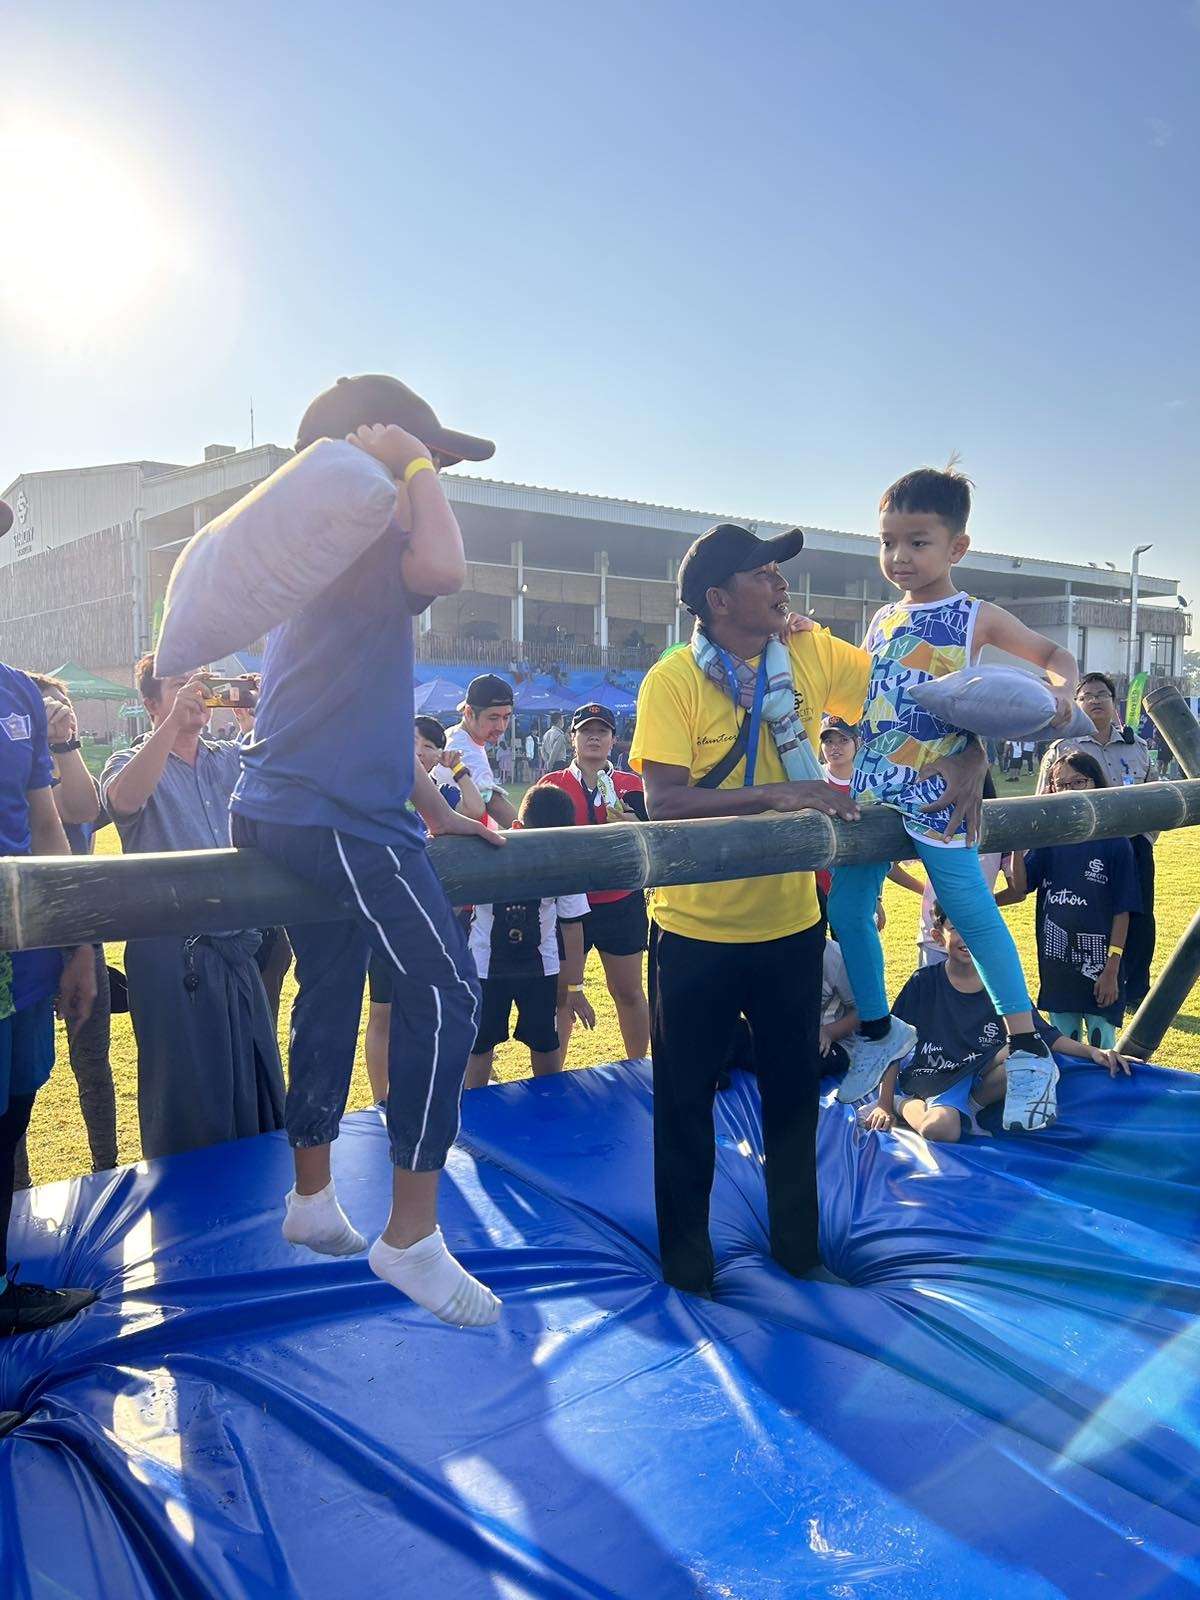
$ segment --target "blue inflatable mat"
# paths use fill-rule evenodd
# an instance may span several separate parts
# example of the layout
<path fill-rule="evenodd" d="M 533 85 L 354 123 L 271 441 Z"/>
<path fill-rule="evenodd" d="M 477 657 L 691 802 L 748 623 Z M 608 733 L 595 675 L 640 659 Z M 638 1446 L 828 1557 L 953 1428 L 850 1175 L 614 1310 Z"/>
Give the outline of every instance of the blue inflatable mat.
<path fill-rule="evenodd" d="M 1129 1083 L 1066 1066 L 1055 1130 L 947 1147 L 859 1131 L 849 1110 L 828 1101 L 820 1123 L 824 1251 L 851 1287 L 791 1281 L 767 1259 L 756 1085 L 742 1078 L 721 1098 L 713 1225 L 720 1264 L 715 1302 L 679 1295 L 656 1278 L 648 1069 L 627 1063 L 468 1094 L 463 1135 L 444 1183 L 444 1226 L 453 1249 L 505 1299 L 500 1326 L 464 1332 L 438 1324 L 370 1275 L 365 1259 L 327 1260 L 287 1247 L 278 1228 L 291 1162 L 282 1136 L 246 1141 L 34 1192 L 18 1201 L 12 1251 L 27 1278 L 95 1285 L 100 1302 L 63 1328 L 0 1343 L 0 1403 L 26 1418 L 0 1445 L 0 1563 L 6 1597 L 414 1596 L 778 1600 L 799 1597 L 1179 1596 L 1200 1589 L 1199 1335 L 1200 1079 L 1148 1068 Z M 389 1194 L 386 1136 L 376 1113 L 347 1117 L 334 1157 L 340 1196 L 361 1228 L 379 1229 Z"/>

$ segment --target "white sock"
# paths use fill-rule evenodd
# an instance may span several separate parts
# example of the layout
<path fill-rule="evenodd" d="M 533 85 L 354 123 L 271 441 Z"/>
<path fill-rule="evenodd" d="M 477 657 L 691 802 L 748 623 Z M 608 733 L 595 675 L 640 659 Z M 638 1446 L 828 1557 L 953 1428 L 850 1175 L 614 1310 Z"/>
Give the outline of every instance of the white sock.
<path fill-rule="evenodd" d="M 325 1188 L 312 1195 L 300 1195 L 294 1188 L 286 1195 L 286 1211 L 282 1229 L 284 1238 L 290 1243 L 304 1246 L 321 1253 L 340 1256 L 354 1254 L 366 1248 L 366 1238 L 354 1228 L 337 1200 L 333 1180 Z"/>
<path fill-rule="evenodd" d="M 459 1326 L 481 1326 L 493 1323 L 499 1318 L 501 1302 L 487 1287 L 472 1276 L 447 1249 L 440 1227 L 429 1235 L 406 1248 L 393 1247 L 380 1238 L 371 1246 L 368 1263 L 375 1274 L 401 1291 L 441 1320 Z"/>

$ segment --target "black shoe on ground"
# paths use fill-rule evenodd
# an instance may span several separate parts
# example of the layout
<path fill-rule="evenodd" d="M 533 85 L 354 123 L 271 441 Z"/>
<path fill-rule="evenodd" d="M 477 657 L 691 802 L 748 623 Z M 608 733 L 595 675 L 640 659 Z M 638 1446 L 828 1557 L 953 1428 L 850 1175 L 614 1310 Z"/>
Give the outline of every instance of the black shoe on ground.
<path fill-rule="evenodd" d="M 0 1336 L 41 1330 L 72 1318 L 98 1298 L 92 1289 L 52 1289 L 38 1284 L 14 1281 L 16 1272 L 13 1268 L 6 1288 L 0 1295 Z"/>

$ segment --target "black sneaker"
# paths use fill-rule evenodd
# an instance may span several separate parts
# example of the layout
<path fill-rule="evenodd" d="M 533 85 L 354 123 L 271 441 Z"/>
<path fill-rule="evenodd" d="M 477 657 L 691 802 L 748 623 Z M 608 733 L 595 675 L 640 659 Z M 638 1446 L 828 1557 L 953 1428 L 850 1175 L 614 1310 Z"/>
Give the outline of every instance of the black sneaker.
<path fill-rule="evenodd" d="M 44 1329 L 72 1318 L 97 1299 L 96 1291 L 88 1289 L 52 1289 L 37 1284 L 15 1281 L 17 1268 L 9 1273 L 8 1285 L 0 1295 L 0 1336 Z"/>

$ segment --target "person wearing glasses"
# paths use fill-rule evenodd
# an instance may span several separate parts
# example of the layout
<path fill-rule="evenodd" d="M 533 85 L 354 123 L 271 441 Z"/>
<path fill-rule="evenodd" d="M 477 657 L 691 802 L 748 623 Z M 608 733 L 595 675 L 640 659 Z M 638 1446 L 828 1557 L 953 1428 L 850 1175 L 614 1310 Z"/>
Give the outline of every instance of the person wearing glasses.
<path fill-rule="evenodd" d="M 999 905 L 1021 902 L 1029 891 L 1037 892 L 1036 931 L 1040 985 L 1038 1005 L 1061 1035 L 1102 1051 L 1113 1051 L 1124 1008 L 1122 966 L 1131 920 L 1142 908 L 1133 850 L 1128 839 L 1115 838 L 1049 846 L 1014 854 L 1010 887 L 995 896 Z M 1047 793 L 1089 791 L 1110 786 L 1100 763 L 1089 754 L 1074 750 L 1054 759 L 1047 772 Z"/>
<path fill-rule="evenodd" d="M 1121 720 L 1113 680 L 1101 672 L 1088 672 L 1082 677 L 1074 698 L 1096 726 L 1096 735 L 1058 739 L 1049 747 L 1040 770 L 1038 792 L 1048 792 L 1048 775 L 1057 761 L 1070 751 L 1081 751 L 1096 760 L 1111 787 L 1152 781 L 1152 760 L 1149 745 Z M 1156 945 L 1154 836 L 1145 834 L 1131 838 L 1142 907 L 1131 915 L 1121 973 L 1125 1010 L 1136 1011 L 1150 988 L 1150 968 Z"/>

